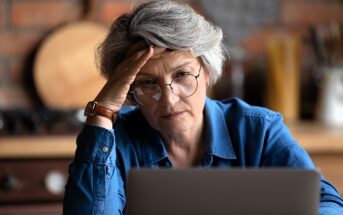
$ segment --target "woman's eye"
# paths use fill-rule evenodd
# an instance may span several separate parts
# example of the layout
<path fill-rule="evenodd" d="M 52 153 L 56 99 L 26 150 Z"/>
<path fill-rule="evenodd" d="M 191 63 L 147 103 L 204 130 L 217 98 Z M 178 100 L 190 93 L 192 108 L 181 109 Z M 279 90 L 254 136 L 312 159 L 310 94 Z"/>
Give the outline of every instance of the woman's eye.
<path fill-rule="evenodd" d="M 175 78 L 183 77 L 192 74 L 189 72 L 185 72 L 181 71 L 181 72 L 176 73 Z"/>
<path fill-rule="evenodd" d="M 152 79 L 147 79 L 149 80 L 142 80 L 138 82 L 138 85 L 152 85 L 156 84 L 156 81 Z"/>

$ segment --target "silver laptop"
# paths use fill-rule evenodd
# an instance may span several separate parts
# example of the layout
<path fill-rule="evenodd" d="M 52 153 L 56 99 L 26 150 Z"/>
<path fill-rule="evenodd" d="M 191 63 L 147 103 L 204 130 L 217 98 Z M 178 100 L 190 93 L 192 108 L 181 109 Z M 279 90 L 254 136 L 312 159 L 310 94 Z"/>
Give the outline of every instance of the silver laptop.
<path fill-rule="evenodd" d="M 311 215 L 318 214 L 320 191 L 320 176 L 315 170 L 293 169 L 202 169 L 136 169 L 130 171 L 128 180 L 127 201 L 127 215 L 221 215 L 228 214 L 239 215 L 243 214 L 252 215 Z"/>

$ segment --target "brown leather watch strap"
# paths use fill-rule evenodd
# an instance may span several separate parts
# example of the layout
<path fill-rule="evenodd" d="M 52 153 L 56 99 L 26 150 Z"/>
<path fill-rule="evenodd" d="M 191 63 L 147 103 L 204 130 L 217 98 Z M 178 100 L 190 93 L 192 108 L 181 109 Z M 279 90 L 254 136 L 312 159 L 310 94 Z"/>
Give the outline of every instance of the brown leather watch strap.
<path fill-rule="evenodd" d="M 84 115 L 87 116 L 92 117 L 97 115 L 108 118 L 109 119 L 113 122 L 116 121 L 117 115 L 117 114 L 115 111 L 105 107 L 101 105 L 96 101 L 92 101 L 87 104 Z"/>

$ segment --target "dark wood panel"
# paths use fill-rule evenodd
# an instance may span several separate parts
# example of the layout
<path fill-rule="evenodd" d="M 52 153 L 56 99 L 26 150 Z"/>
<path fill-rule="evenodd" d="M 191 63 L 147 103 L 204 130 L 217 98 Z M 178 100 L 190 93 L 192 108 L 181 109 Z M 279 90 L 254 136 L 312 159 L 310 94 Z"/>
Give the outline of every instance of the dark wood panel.
<path fill-rule="evenodd" d="M 66 180 L 68 173 L 67 174 L 68 166 L 71 161 L 70 159 L 34 159 L 30 160 L 0 160 L 0 204 L 6 203 L 35 202 L 61 202 L 63 198 L 63 192 L 58 193 L 51 192 L 47 187 L 47 178 L 50 173 L 55 173 L 50 181 L 50 185 L 64 188 L 64 182 L 61 187 L 61 178 Z M 55 177 L 57 172 L 57 178 Z"/>
<path fill-rule="evenodd" d="M 1 212 L 0 214 L 11 215 L 61 215 L 62 213 L 62 204 L 60 203 L 56 203 L 52 204 L 30 204 L 28 205 L 24 204 L 20 205 L 0 206 L 0 210 Z"/>

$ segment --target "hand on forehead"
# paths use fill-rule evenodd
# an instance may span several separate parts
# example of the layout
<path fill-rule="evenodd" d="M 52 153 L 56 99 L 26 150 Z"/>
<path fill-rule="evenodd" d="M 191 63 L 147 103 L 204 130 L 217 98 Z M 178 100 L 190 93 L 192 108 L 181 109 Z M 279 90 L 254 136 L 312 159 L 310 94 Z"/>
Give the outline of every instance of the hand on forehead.
<path fill-rule="evenodd" d="M 136 52 L 144 49 L 148 47 L 149 45 L 146 41 L 142 40 L 139 41 L 130 46 L 126 54 L 126 57 L 130 56 Z M 153 49 L 154 53 L 152 57 L 153 58 L 159 57 L 161 54 L 163 52 L 167 49 L 165 48 L 154 46 L 153 46 Z"/>
<path fill-rule="evenodd" d="M 162 55 L 166 53 L 166 48 L 159 47 L 155 46 L 154 48 L 153 46 L 153 54 L 151 58 L 156 59 L 156 58 L 160 58 Z"/>

